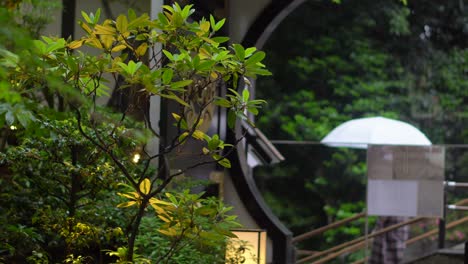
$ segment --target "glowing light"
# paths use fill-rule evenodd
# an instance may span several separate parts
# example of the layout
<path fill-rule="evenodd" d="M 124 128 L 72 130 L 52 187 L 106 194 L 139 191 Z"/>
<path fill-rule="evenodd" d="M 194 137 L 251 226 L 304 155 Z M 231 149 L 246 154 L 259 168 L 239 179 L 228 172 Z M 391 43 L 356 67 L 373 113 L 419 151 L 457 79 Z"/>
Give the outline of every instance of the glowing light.
<path fill-rule="evenodd" d="M 237 236 L 237 239 L 233 239 L 231 238 L 229 246 L 226 249 L 226 260 L 230 260 L 237 259 L 241 260 L 241 263 L 248 264 L 266 264 L 266 258 L 267 236 L 266 231 L 262 230 L 252 229 L 240 229 L 231 231 Z"/>
<path fill-rule="evenodd" d="M 11 125 L 10 128 L 10 130 L 17 130 L 17 127 L 13 125 Z"/>
<path fill-rule="evenodd" d="M 140 154 L 136 153 L 136 155 L 135 153 L 132 159 L 132 162 L 137 163 L 138 163 L 141 157 Z"/>

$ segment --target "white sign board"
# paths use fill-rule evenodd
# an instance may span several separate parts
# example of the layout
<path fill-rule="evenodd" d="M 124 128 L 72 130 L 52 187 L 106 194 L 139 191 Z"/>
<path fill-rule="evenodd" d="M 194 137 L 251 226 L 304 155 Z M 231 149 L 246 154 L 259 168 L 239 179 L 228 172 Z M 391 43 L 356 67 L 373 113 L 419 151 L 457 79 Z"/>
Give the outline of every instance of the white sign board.
<path fill-rule="evenodd" d="M 443 212 L 443 191 L 445 151 L 443 147 L 437 146 L 420 147 L 418 146 L 384 146 L 372 145 L 368 147 L 367 157 L 368 171 L 367 206 L 369 215 L 390 216 L 442 216 Z"/>

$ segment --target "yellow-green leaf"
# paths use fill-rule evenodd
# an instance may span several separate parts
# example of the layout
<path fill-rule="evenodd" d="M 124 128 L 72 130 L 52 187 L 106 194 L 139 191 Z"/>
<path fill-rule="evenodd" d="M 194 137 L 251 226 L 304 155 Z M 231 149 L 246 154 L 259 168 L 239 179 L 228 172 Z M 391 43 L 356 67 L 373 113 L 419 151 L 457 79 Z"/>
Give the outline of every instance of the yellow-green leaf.
<path fill-rule="evenodd" d="M 70 49 L 75 49 L 79 48 L 83 45 L 84 41 L 85 40 L 76 40 L 71 42 L 66 46 Z"/>
<path fill-rule="evenodd" d="M 175 230 L 171 228 L 167 230 L 161 229 L 158 230 L 158 231 L 163 234 L 169 236 L 175 236 L 177 234 Z"/>
<path fill-rule="evenodd" d="M 201 140 L 205 139 L 204 138 L 205 133 L 199 130 L 195 130 L 192 135 L 195 139 Z"/>
<path fill-rule="evenodd" d="M 151 205 L 155 210 L 157 214 L 161 214 L 165 212 L 164 209 L 159 206 L 155 205 L 156 204 L 151 204 Z"/>
<path fill-rule="evenodd" d="M 95 37 L 91 37 L 87 39 L 86 38 L 85 42 L 96 48 L 100 49 L 104 48 L 103 47 L 100 41 Z"/>
<path fill-rule="evenodd" d="M 203 154 L 205 154 L 205 155 L 209 154 L 210 150 L 209 150 L 205 147 L 203 147 L 202 150 Z"/>
<path fill-rule="evenodd" d="M 92 30 L 87 23 L 79 22 L 79 24 L 83 30 L 84 30 L 89 34 L 93 33 L 92 32 Z"/>
<path fill-rule="evenodd" d="M 211 55 L 206 49 L 202 48 L 201 48 L 199 52 L 199 55 L 200 59 L 204 59 L 212 57 L 211 56 Z"/>
<path fill-rule="evenodd" d="M 119 208 L 129 207 L 137 204 L 137 202 L 135 201 L 127 201 L 129 202 L 125 202 L 117 205 L 118 209 Z"/>
<path fill-rule="evenodd" d="M 176 121 L 179 121 L 181 117 L 181 116 L 175 113 L 172 113 L 172 115 Z"/>
<path fill-rule="evenodd" d="M 116 32 L 115 28 L 109 25 L 104 26 L 102 25 L 96 25 L 95 28 L 95 33 L 101 35 L 114 35 Z"/>
<path fill-rule="evenodd" d="M 126 45 L 121 44 L 119 45 L 118 45 L 112 48 L 111 52 L 118 52 L 124 50 L 126 47 Z"/>
<path fill-rule="evenodd" d="M 211 44 L 216 47 L 220 44 L 211 39 L 207 37 L 201 37 L 201 39 Z"/>
<path fill-rule="evenodd" d="M 199 36 L 201 36 L 205 34 L 209 31 L 210 27 L 210 22 L 206 21 L 205 21 L 201 23 L 200 24 L 200 30 L 202 30 L 196 33 Z"/>
<path fill-rule="evenodd" d="M 146 53 L 148 48 L 148 44 L 146 43 L 142 43 L 135 51 L 135 52 L 137 55 L 138 56 L 142 56 Z"/>
<path fill-rule="evenodd" d="M 158 215 L 158 217 L 162 220 L 167 223 L 171 222 L 172 221 L 167 218 L 161 215 Z"/>
<path fill-rule="evenodd" d="M 202 125 L 204 120 L 201 118 L 197 121 L 199 122 L 196 124 L 196 128 L 198 128 Z"/>
<path fill-rule="evenodd" d="M 220 164 L 220 165 L 226 168 L 231 168 L 231 164 L 229 160 L 225 158 L 217 162 Z"/>
<path fill-rule="evenodd" d="M 127 193 L 117 193 L 119 196 L 127 198 L 133 200 L 137 200 L 141 197 L 140 196 L 138 193 L 134 192 L 131 192 Z"/>
<path fill-rule="evenodd" d="M 184 106 L 189 107 L 190 107 L 187 102 L 186 102 L 179 97 L 175 94 L 171 92 L 167 93 L 169 94 L 160 94 L 160 96 L 166 98 L 171 99 L 175 101 Z"/>
<path fill-rule="evenodd" d="M 144 194 L 145 194 L 145 195 L 149 193 L 151 189 L 151 183 L 149 179 L 147 178 L 146 178 L 140 183 L 139 187 L 140 191 Z"/>
<path fill-rule="evenodd" d="M 155 198 L 151 198 L 150 201 L 151 204 L 160 204 L 169 206 L 173 206 L 173 204 L 172 203 L 161 200 Z"/>
<path fill-rule="evenodd" d="M 111 47 L 114 41 L 114 37 L 110 35 L 101 35 L 100 38 L 103 45 L 106 50 L 109 50 Z"/>
<path fill-rule="evenodd" d="M 121 15 L 117 17 L 116 22 L 116 26 L 117 30 L 121 33 L 126 32 L 128 28 L 128 21 L 126 16 L 122 15 Z"/>
<path fill-rule="evenodd" d="M 187 132 L 185 132 L 181 134 L 178 139 L 180 141 L 178 142 L 183 142 L 187 137 L 189 133 Z"/>

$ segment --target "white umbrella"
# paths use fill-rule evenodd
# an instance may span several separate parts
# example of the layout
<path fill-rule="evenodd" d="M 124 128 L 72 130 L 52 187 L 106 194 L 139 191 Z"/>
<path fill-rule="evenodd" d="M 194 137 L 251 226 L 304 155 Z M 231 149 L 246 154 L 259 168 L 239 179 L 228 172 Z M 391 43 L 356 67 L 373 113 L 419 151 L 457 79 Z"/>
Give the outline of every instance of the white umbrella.
<path fill-rule="evenodd" d="M 430 146 L 431 142 L 423 133 L 413 126 L 404 122 L 392 119 L 381 117 L 369 117 L 350 120 L 340 125 L 331 131 L 326 137 L 322 139 L 321 143 L 333 147 L 342 147 L 359 148 L 366 149 L 368 144 L 383 145 L 398 145 L 421 146 Z"/>

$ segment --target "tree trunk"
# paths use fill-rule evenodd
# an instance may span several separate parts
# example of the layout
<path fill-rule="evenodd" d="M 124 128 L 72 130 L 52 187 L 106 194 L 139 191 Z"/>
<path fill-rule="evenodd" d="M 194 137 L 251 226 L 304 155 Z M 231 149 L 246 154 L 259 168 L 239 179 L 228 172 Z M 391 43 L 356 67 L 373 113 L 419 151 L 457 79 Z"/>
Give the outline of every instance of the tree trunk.
<path fill-rule="evenodd" d="M 134 246 L 136 238 L 138 234 L 140 224 L 142 219 L 144 215 L 145 209 L 148 204 L 148 199 L 144 198 L 140 206 L 137 214 L 135 218 L 135 222 L 134 223 L 131 231 L 130 236 L 128 239 L 128 252 L 126 257 L 127 259 L 125 260 L 132 262 L 133 260 L 134 250 Z"/>

